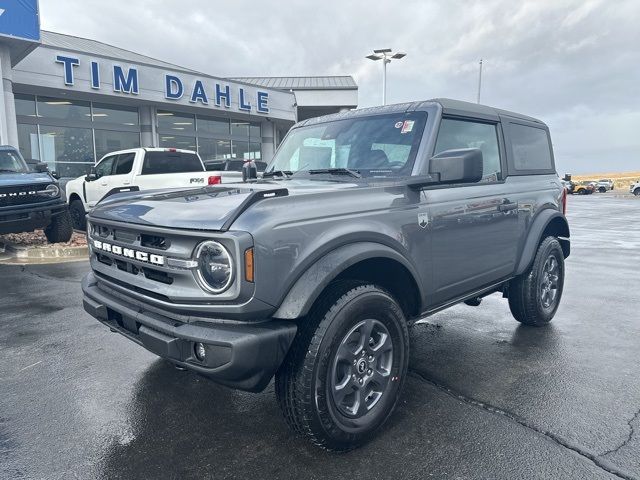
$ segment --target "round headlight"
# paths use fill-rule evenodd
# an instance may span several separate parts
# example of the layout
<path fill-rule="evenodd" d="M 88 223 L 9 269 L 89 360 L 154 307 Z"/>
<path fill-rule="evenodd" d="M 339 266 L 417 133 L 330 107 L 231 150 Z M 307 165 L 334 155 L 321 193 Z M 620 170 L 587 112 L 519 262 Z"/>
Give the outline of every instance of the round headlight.
<path fill-rule="evenodd" d="M 60 191 L 59 187 L 57 185 L 53 184 L 49 184 L 45 189 L 40 192 L 42 194 L 52 197 L 56 197 L 59 195 Z"/>
<path fill-rule="evenodd" d="M 230 285 L 233 279 L 233 265 L 231 256 L 225 247 L 219 243 L 214 241 L 205 241 L 198 246 L 195 254 L 198 265 L 197 272 L 198 279 L 202 287 L 206 290 L 212 293 L 220 293 L 226 290 Z"/>

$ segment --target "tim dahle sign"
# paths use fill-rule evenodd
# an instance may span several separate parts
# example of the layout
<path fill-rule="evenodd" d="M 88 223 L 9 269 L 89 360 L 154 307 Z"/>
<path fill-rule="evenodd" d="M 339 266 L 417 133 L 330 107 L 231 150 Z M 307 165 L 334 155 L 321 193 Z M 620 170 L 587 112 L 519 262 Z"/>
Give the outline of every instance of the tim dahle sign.
<path fill-rule="evenodd" d="M 242 86 L 237 86 L 232 90 L 231 85 L 208 80 L 196 79 L 192 85 L 186 85 L 178 75 L 166 73 L 164 77 L 164 95 L 167 100 L 177 101 L 187 96 L 190 103 L 208 105 L 212 104 L 218 107 L 231 108 L 232 98 L 237 101 L 239 110 L 250 112 L 255 108 L 255 112 L 263 114 L 269 113 L 269 93 L 257 90 L 253 98 Z M 138 95 L 140 90 L 138 69 L 134 67 L 124 68 L 118 65 L 112 65 L 112 85 L 113 91 L 125 94 Z M 62 66 L 63 72 L 64 84 L 68 86 L 74 86 L 74 68 L 81 68 L 80 59 L 63 55 L 57 55 L 55 61 Z M 102 88 L 100 63 L 91 59 L 89 67 L 91 89 L 99 90 Z"/>

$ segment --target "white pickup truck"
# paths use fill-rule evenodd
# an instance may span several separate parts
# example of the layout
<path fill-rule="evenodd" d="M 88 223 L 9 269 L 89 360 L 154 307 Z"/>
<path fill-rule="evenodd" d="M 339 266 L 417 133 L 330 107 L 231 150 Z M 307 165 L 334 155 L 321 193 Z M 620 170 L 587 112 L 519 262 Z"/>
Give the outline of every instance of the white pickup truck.
<path fill-rule="evenodd" d="M 136 148 L 108 153 L 98 162 L 88 175 L 69 181 L 65 189 L 74 228 L 84 230 L 86 225 L 85 214 L 103 198 L 114 193 L 129 191 L 137 191 L 166 188 L 182 188 L 222 183 L 223 173 L 226 181 L 237 181 L 241 176 L 241 172 L 207 172 L 198 154 L 194 151 L 171 148 Z"/>
<path fill-rule="evenodd" d="M 640 196 L 640 181 L 636 181 L 630 185 L 630 193 L 634 194 L 636 196 Z"/>

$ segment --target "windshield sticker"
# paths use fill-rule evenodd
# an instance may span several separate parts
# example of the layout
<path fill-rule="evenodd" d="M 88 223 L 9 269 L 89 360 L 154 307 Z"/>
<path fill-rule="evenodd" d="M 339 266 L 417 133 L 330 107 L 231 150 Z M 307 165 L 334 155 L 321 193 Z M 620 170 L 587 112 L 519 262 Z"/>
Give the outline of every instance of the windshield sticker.
<path fill-rule="evenodd" d="M 413 129 L 415 121 L 411 120 L 405 120 L 403 124 L 402 125 L 401 134 L 403 134 L 411 132 Z"/>
<path fill-rule="evenodd" d="M 398 129 L 396 128 L 401 128 L 403 126 L 403 122 L 401 121 L 395 123 L 395 128 Z"/>

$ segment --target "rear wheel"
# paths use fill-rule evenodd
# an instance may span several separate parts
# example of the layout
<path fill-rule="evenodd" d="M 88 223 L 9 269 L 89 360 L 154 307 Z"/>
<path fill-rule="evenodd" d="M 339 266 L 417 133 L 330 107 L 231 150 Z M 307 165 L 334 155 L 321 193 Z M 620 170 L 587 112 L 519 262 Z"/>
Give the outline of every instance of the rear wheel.
<path fill-rule="evenodd" d="M 636 188 L 633 193 L 636 196 L 640 196 L 640 188 Z"/>
<path fill-rule="evenodd" d="M 598 191 L 600 192 L 598 193 L 604 193 L 606 192 L 606 188 L 604 187 L 599 187 Z"/>
<path fill-rule="evenodd" d="M 72 200 L 69 206 L 69 210 L 72 220 L 73 228 L 78 230 L 85 231 L 86 229 L 86 213 L 82 201 L 76 198 L 77 199 Z"/>
<path fill-rule="evenodd" d="M 330 450 L 344 451 L 357 447 L 370 439 L 391 414 L 397 402 L 407 372 L 409 343 L 406 320 L 398 304 L 388 293 L 376 286 L 348 282 L 335 284 L 327 290 L 307 318 L 303 320 L 293 345 L 283 365 L 276 376 L 276 395 L 287 422 L 296 431 L 304 435 L 317 445 Z"/>
<path fill-rule="evenodd" d="M 71 238 L 73 231 L 71 218 L 68 210 L 65 207 L 64 211 L 52 217 L 51 222 L 44 230 L 45 235 L 49 243 L 53 243 L 68 242 Z"/>
<path fill-rule="evenodd" d="M 509 289 L 509 304 L 511 312 L 516 320 L 526 325 L 541 326 L 551 321 L 555 314 L 559 305 L 563 290 L 564 280 L 564 255 L 558 239 L 554 237 L 546 237 L 540 244 L 531 267 L 523 274 L 511 282 Z"/>

